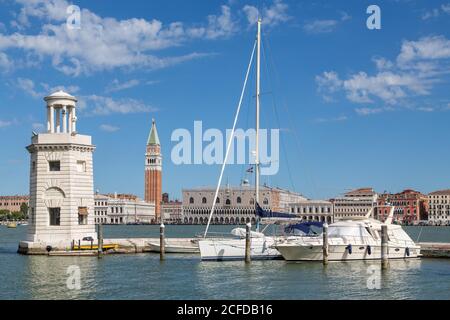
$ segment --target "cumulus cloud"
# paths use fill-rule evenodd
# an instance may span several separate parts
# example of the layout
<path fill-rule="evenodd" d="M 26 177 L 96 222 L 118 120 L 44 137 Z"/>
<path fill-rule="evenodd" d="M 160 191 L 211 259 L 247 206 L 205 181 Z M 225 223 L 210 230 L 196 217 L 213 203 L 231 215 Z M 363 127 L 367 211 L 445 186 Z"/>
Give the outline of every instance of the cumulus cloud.
<path fill-rule="evenodd" d="M 281 0 L 274 0 L 271 6 L 264 6 L 260 12 L 255 6 L 245 5 L 242 9 L 247 18 L 249 25 L 253 25 L 257 23 L 258 19 L 260 16 L 265 26 L 274 26 L 286 22 L 292 18 L 287 14 L 288 9 L 288 5 Z"/>
<path fill-rule="evenodd" d="M 23 91 L 34 98 L 41 99 L 50 94 L 59 90 L 62 90 L 71 94 L 77 93 L 80 89 L 79 87 L 74 85 L 66 86 L 61 85 L 55 86 L 51 86 L 46 83 L 40 83 L 38 87 L 33 80 L 26 78 L 18 78 L 16 82 L 16 86 Z"/>
<path fill-rule="evenodd" d="M 109 115 L 115 113 L 121 114 L 142 113 L 155 112 L 159 110 L 152 106 L 146 104 L 141 101 L 135 99 L 129 98 L 114 99 L 110 97 L 101 96 L 97 95 L 90 95 L 86 96 L 79 96 L 79 105 L 83 112 L 93 115 Z"/>
<path fill-rule="evenodd" d="M 443 14 L 450 14 L 450 3 L 446 3 L 448 4 L 442 4 L 440 7 L 434 8 L 431 10 L 426 12 L 422 15 L 422 19 L 424 20 L 428 20 L 434 18 L 436 18 L 442 15 Z"/>
<path fill-rule="evenodd" d="M 12 62 L 4 52 L 0 52 L 0 70 L 7 71 L 9 71 L 13 66 Z"/>
<path fill-rule="evenodd" d="M 206 23 L 193 26 L 187 26 L 181 22 L 175 22 L 164 24 L 160 21 L 155 19 L 151 20 L 132 18 L 123 20 L 100 16 L 87 9 L 81 9 L 81 29 L 69 29 L 66 24 L 68 2 L 64 0 L 52 0 L 48 1 L 38 0 L 29 1 L 21 0 L 15 0 L 21 7 L 16 23 L 20 32 L 9 34 L 0 34 L 0 51 L 12 49 L 18 49 L 49 58 L 54 67 L 65 74 L 74 76 L 100 70 L 109 70 L 115 68 L 134 68 L 159 69 L 190 60 L 206 56 L 208 54 L 193 52 L 176 56 L 164 56 L 159 53 L 162 49 L 178 47 L 193 39 L 215 39 L 228 37 L 236 32 L 237 28 L 228 6 L 222 6 L 220 15 L 208 15 Z M 23 31 L 30 26 L 31 17 L 41 22 L 45 22 L 38 33 L 27 34 Z"/>
<path fill-rule="evenodd" d="M 450 40 L 443 36 L 431 36 L 421 38 L 416 41 L 403 41 L 400 51 L 395 60 L 391 61 L 381 57 L 372 58 L 376 68 L 376 73 L 371 75 L 364 71 L 354 73 L 343 79 L 334 71 L 327 71 L 315 77 L 319 92 L 327 102 L 332 94 L 342 91 L 348 100 L 354 103 L 370 105 L 381 102 L 385 104 L 385 108 L 359 108 L 354 110 L 360 115 L 367 115 L 381 112 L 393 107 L 408 98 L 429 95 L 436 83 L 442 82 L 444 76 L 450 74 Z"/>

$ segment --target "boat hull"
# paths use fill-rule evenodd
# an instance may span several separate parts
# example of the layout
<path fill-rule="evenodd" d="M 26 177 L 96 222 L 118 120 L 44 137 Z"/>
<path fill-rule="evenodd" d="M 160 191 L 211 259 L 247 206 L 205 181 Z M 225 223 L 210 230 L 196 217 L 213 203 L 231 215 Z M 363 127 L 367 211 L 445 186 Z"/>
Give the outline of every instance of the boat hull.
<path fill-rule="evenodd" d="M 367 245 L 356 245 L 352 246 L 352 252 L 348 249 L 348 245 L 343 244 L 341 245 L 330 245 L 329 248 L 328 260 L 333 261 L 369 260 L 381 260 L 381 246 L 370 246 L 370 251 Z M 323 261 L 323 250 L 321 245 L 310 246 L 304 245 L 285 245 L 281 244 L 276 247 L 286 261 Z M 401 259 L 418 258 L 420 255 L 420 247 L 417 246 L 409 248 L 409 256 L 406 247 L 390 246 L 389 245 L 388 254 L 389 259 Z"/>
<path fill-rule="evenodd" d="M 199 241 L 199 247 L 202 261 L 217 261 L 240 260 L 245 260 L 245 239 L 207 239 Z M 251 260 L 268 260 L 283 259 L 280 253 L 274 246 L 275 241 L 269 237 L 263 238 L 252 238 L 251 245 Z"/>
<path fill-rule="evenodd" d="M 197 254 L 200 252 L 197 244 L 189 243 L 170 243 L 170 242 L 166 244 L 164 249 L 165 253 L 191 254 Z M 153 252 L 158 252 L 158 254 L 161 250 L 159 242 L 149 242 L 148 244 L 150 247 L 150 251 Z"/>

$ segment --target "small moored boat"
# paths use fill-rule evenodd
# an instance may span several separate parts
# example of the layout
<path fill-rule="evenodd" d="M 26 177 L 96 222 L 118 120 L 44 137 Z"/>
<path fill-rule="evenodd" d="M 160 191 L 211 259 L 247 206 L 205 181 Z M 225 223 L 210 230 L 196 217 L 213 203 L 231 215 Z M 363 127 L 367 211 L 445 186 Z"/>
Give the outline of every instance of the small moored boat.
<path fill-rule="evenodd" d="M 174 253 L 191 254 L 195 254 L 200 252 L 198 242 L 199 241 L 187 239 L 165 239 L 165 245 L 164 249 L 165 253 Z M 156 242 L 148 242 L 151 252 L 161 252 L 160 243 L 155 241 Z"/>

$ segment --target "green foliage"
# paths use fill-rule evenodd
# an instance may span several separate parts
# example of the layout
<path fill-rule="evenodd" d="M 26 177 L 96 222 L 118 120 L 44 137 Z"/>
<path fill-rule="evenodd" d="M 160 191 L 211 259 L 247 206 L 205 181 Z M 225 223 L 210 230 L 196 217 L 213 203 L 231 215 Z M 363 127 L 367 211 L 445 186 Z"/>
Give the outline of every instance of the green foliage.
<path fill-rule="evenodd" d="M 20 213 L 21 211 L 22 215 L 27 216 L 28 214 L 28 209 L 29 209 L 27 204 L 26 203 L 22 203 L 20 209 Z"/>
<path fill-rule="evenodd" d="M 17 212 L 11 212 L 8 210 L 0 210 L 0 221 L 15 220 L 26 220 L 27 218 L 27 213 Z"/>

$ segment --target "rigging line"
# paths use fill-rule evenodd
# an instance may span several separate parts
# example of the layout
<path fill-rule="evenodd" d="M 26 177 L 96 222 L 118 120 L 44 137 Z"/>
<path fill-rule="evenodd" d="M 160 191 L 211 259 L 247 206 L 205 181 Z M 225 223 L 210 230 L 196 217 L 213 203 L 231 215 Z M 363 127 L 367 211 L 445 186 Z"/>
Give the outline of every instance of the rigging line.
<path fill-rule="evenodd" d="M 223 162 L 220 174 L 219 179 L 213 200 L 213 202 L 206 229 L 205 228 L 204 238 L 206 238 L 214 211 L 215 210 L 216 202 L 221 184 L 225 167 L 228 160 L 229 153 L 230 149 L 234 136 L 235 130 L 243 99 L 251 67 L 256 47 L 256 40 L 252 52 L 249 64 L 247 70 L 242 90 L 239 101 L 234 120 L 232 129 L 227 146 L 227 148 L 224 161 Z"/>
<path fill-rule="evenodd" d="M 302 150 L 297 130 L 295 130 L 295 126 L 293 124 L 293 120 L 291 116 L 290 117 L 291 113 L 288 106 L 285 101 L 282 104 L 288 116 L 289 125 L 290 129 L 294 134 L 294 140 L 297 146 L 297 152 L 299 152 L 299 156 L 301 157 L 300 153 Z M 270 61 L 276 78 L 279 84 L 280 82 L 280 78 L 273 60 L 273 56 L 271 47 L 269 39 L 263 35 L 264 39 L 267 44 L 267 48 L 269 52 Z M 310 181 L 313 189 L 313 191 L 317 196 L 317 187 L 314 180 L 310 177 L 309 177 L 307 173 L 310 170 L 305 170 L 305 178 Z M 306 162 L 303 162 L 304 165 L 306 165 Z"/>
<path fill-rule="evenodd" d="M 268 57 L 264 43 L 262 43 L 264 59 L 266 70 L 269 80 L 269 85 L 274 93 L 272 95 L 271 93 L 273 104 L 274 105 L 272 105 L 276 120 L 278 126 L 281 130 L 280 119 L 276 103 L 275 94 L 275 88 L 273 85 L 270 75 L 270 73 L 267 60 L 268 60 Z M 295 191 L 296 191 L 295 183 L 294 183 L 291 171 L 291 169 L 287 153 L 287 150 L 284 137 L 285 136 L 281 135 L 281 142 L 283 151 L 286 161 L 290 182 L 294 192 Z"/>
<path fill-rule="evenodd" d="M 416 243 L 419 242 L 420 237 L 422 233 L 423 227 L 423 225 L 422 225 L 418 236 L 416 242 Z"/>

